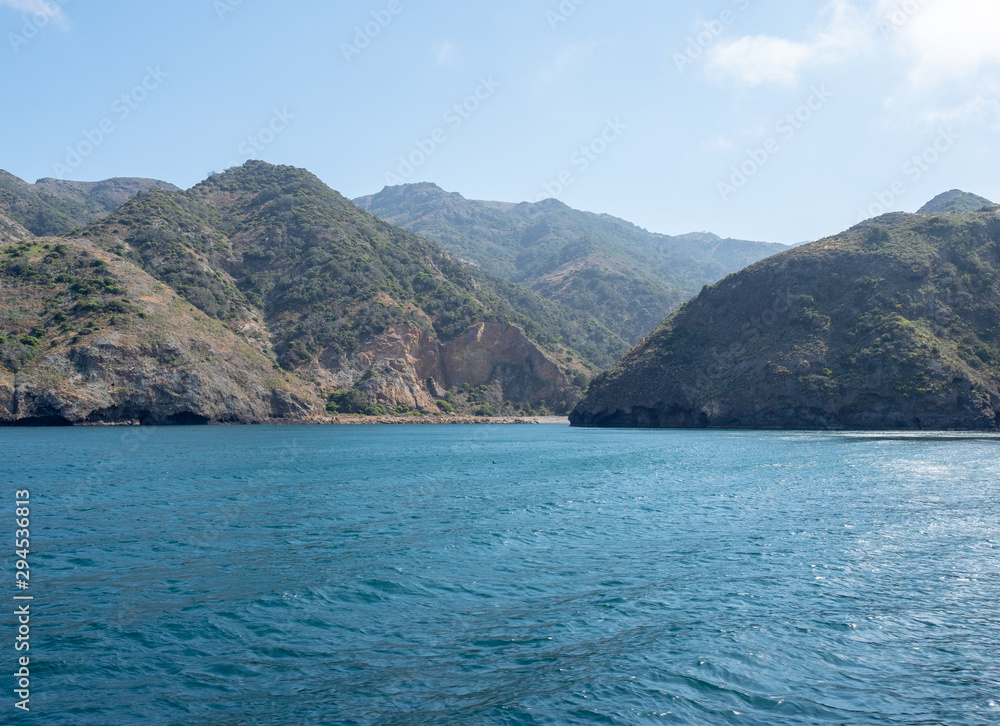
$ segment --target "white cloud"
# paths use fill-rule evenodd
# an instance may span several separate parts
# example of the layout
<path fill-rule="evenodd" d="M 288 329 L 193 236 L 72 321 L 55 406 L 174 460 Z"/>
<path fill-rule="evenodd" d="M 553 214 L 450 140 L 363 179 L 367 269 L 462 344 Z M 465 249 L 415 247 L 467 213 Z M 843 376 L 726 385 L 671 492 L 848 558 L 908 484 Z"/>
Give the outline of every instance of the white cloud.
<path fill-rule="evenodd" d="M 10 7 L 29 16 L 41 16 L 47 19 L 44 24 L 50 23 L 65 30 L 70 27 L 59 4 L 51 0 L 0 0 L 0 6 Z M 44 23 L 36 23 L 40 26 Z"/>
<path fill-rule="evenodd" d="M 709 75 L 717 80 L 732 80 L 739 85 L 750 87 L 762 85 L 793 85 L 798 79 L 804 65 L 810 60 L 812 53 L 808 45 L 768 36 L 746 36 L 735 41 L 718 44 L 710 53 L 706 68 Z"/>
<path fill-rule="evenodd" d="M 899 12 L 899 5 L 891 0 L 878 0 L 884 29 L 888 27 L 888 38 L 895 60 L 902 62 L 905 80 L 889 94 L 885 106 L 900 117 L 938 126 L 966 122 L 1000 129 L 1000 103 L 997 99 L 1000 88 L 1000 46 L 995 37 L 1000 21 L 1000 5 L 994 0 L 923 0 L 908 14 Z"/>
<path fill-rule="evenodd" d="M 740 86 L 750 88 L 763 85 L 791 86 L 797 83 L 806 69 L 812 66 L 835 63 L 850 58 L 867 49 L 872 43 L 874 26 L 866 20 L 850 0 L 834 0 L 827 5 L 809 39 L 805 41 L 795 41 L 767 35 L 747 36 L 732 41 L 720 40 L 707 53 L 706 71 L 710 78 L 720 81 L 731 81 Z"/>
<path fill-rule="evenodd" d="M 455 63 L 457 59 L 457 50 L 454 44 L 450 41 L 445 41 L 434 46 L 433 51 L 436 61 L 440 65 L 450 65 Z"/>
<path fill-rule="evenodd" d="M 808 68 L 840 63 L 880 48 L 890 52 L 906 64 L 907 82 L 913 88 L 927 88 L 969 79 L 987 67 L 1000 65 L 1000 43 L 997 39 L 997 30 L 1000 26 L 1000 2 L 994 0 L 856 0 L 830 0 L 806 40 L 794 40 L 766 35 L 746 36 L 733 40 L 721 40 L 708 51 L 706 69 L 710 77 L 719 81 L 731 81 L 744 88 L 765 85 L 794 85 Z"/>
<path fill-rule="evenodd" d="M 1000 4 L 993 0 L 923 0 L 918 8 L 910 15 L 892 9 L 898 7 L 898 0 L 880 0 L 880 7 L 888 18 L 891 36 L 895 49 L 909 64 L 908 82 L 912 88 L 930 88 L 957 81 L 968 81 L 987 67 L 1000 65 L 1000 43 L 997 39 L 997 32 L 1000 27 Z"/>
<path fill-rule="evenodd" d="M 864 56 L 868 65 L 879 64 L 881 71 L 898 78 L 886 92 L 885 108 L 900 120 L 938 125 L 966 121 L 1000 128 L 1000 103 L 997 92 L 1000 85 L 1000 42 L 996 39 L 1000 21 L 1000 2 L 991 0 L 830 0 L 802 40 L 765 35 L 746 36 L 732 40 L 720 39 L 706 54 L 705 73 L 710 79 L 745 89 L 761 86 L 796 86 L 806 74 L 846 63 Z"/>

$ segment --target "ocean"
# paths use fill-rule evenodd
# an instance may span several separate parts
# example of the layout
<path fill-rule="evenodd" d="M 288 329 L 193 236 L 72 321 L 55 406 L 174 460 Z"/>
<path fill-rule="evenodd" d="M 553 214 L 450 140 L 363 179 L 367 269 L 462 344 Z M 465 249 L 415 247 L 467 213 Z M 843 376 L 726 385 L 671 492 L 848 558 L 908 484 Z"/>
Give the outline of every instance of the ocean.
<path fill-rule="evenodd" d="M 1000 724 L 1000 437 L 982 435 L 583 430 L 526 425 L 0 429 L 7 573 L 0 653 L 0 723 L 66 725 L 474 724 L 939 725 Z M 16 491 L 30 491 L 30 585 L 16 589 L 14 551 Z M 30 596 L 30 652 L 15 652 L 17 622 L 14 596 Z M 30 655 L 30 712 L 15 708 L 17 657 Z"/>

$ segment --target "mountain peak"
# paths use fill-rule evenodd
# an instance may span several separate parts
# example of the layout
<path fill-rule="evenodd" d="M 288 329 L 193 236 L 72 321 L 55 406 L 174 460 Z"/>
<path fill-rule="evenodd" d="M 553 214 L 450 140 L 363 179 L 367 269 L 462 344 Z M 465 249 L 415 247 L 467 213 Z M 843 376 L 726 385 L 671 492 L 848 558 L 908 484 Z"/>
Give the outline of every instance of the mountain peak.
<path fill-rule="evenodd" d="M 375 210 L 389 208 L 405 207 L 409 208 L 415 205 L 432 205 L 445 208 L 468 204 L 468 200 L 458 193 L 448 192 L 433 182 L 417 182 L 399 185 L 386 186 L 376 194 L 360 197 L 353 200 L 354 204 L 363 209 L 374 214 Z"/>
<path fill-rule="evenodd" d="M 990 206 L 994 203 L 983 197 L 956 189 L 952 189 L 937 196 L 918 210 L 918 213 L 925 214 L 956 213 L 977 211 L 986 206 Z"/>
<path fill-rule="evenodd" d="M 524 202 L 523 204 L 529 207 L 538 210 L 568 210 L 572 209 L 568 205 L 556 198 L 550 197 L 534 202 Z"/>
<path fill-rule="evenodd" d="M 422 190 L 443 192 L 446 191 L 434 182 L 419 182 L 397 185 L 393 187 L 387 186 L 384 188 L 387 190 L 391 189 L 410 190 Z"/>

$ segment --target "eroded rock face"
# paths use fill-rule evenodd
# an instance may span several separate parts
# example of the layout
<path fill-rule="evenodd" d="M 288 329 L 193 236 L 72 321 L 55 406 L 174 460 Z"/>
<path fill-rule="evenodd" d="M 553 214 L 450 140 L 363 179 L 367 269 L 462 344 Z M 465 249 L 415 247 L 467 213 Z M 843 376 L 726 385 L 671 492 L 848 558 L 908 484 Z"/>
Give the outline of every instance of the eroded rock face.
<path fill-rule="evenodd" d="M 0 381 L 0 423 L 26 425 L 35 423 L 60 424 L 137 422 L 144 424 L 263 423 L 288 418 L 295 421 L 311 411 L 309 400 L 283 381 L 250 371 L 240 359 L 216 348 L 213 360 L 194 359 L 191 340 L 173 340 L 161 345 L 148 345 L 128 335 L 98 335 L 92 344 L 51 353 L 23 374 Z"/>
<path fill-rule="evenodd" d="M 514 325 L 483 323 L 474 327 L 461 336 L 442 347 L 442 371 L 448 388 L 457 387 L 467 383 L 472 386 L 487 384 L 495 380 L 500 382 L 508 399 L 517 402 L 534 403 L 555 398 L 561 390 L 571 387 L 571 383 L 556 364 L 552 361 Z"/>
<path fill-rule="evenodd" d="M 400 405 L 410 409 L 431 410 L 437 408 L 431 394 L 429 380 L 440 381 L 444 377 L 441 365 L 441 346 L 429 333 L 415 325 L 403 325 L 394 327 L 367 344 L 352 358 L 350 369 L 352 378 L 361 380 L 361 388 L 373 401 L 393 407 Z"/>
<path fill-rule="evenodd" d="M 14 242 L 29 238 L 32 235 L 25 228 L 5 215 L 0 214 L 0 243 L 10 242 Z"/>
<path fill-rule="evenodd" d="M 357 385 L 374 401 L 392 407 L 399 405 L 412 409 L 435 410 L 435 399 L 443 396 L 446 389 L 458 388 L 466 384 L 474 387 L 499 382 L 505 398 L 515 403 L 536 404 L 561 398 L 572 384 L 556 363 L 549 359 L 517 326 L 482 322 L 447 344 L 440 344 L 433 335 L 415 325 L 408 324 L 395 326 L 362 347 L 341 370 L 330 375 L 340 387 L 347 388 Z"/>
<path fill-rule="evenodd" d="M 104 262 L 100 275 L 120 286 L 120 291 L 93 300 L 98 307 L 117 300 L 114 317 L 98 312 L 88 313 L 95 327 L 85 327 L 83 318 L 64 316 L 64 323 L 77 326 L 71 333 L 52 322 L 40 340 L 28 334 L 42 317 L 40 307 L 45 303 L 44 288 L 33 282 L 40 267 L 59 264 L 58 258 L 50 263 L 28 259 L 21 263 L 32 275 L 4 280 L 9 283 L 0 299 L 11 315 L 22 315 L 0 331 L 8 345 L 27 340 L 29 349 L 37 352 L 8 369 L 0 365 L 0 425 L 115 423 L 137 422 L 146 424 L 259 423 L 300 420 L 318 408 L 316 398 L 293 376 L 275 368 L 267 357 L 219 321 L 211 319 L 130 263 L 105 253 L 87 241 L 66 239 L 64 243 L 75 261 L 70 271 L 94 270 L 93 262 Z M 10 301 L 17 300 L 20 307 L 15 309 Z"/>

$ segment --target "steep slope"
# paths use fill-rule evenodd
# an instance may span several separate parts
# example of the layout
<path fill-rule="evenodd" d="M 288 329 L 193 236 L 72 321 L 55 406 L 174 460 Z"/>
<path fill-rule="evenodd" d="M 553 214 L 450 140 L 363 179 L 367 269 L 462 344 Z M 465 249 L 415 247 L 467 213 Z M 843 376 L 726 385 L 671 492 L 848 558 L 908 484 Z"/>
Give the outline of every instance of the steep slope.
<path fill-rule="evenodd" d="M 671 237 L 653 234 L 617 218 L 574 210 L 555 200 L 517 204 L 471 201 L 458 194 L 445 192 L 435 185 L 424 183 L 385 188 L 381 193 L 358 199 L 354 202 L 380 218 L 433 240 L 449 251 L 491 273 L 528 286 L 545 297 L 593 316 L 621 337 L 634 344 L 669 312 L 707 285 L 729 273 L 786 248 L 780 245 L 722 239 L 705 233 Z"/>
<path fill-rule="evenodd" d="M 128 259 L 174 289 L 179 294 L 208 315 L 234 324 L 245 323 L 258 317 L 251 309 L 250 303 L 223 268 L 223 263 L 232 256 L 232 248 L 226 235 L 217 228 L 221 221 L 217 210 L 194 202 L 185 194 L 154 189 L 139 194 L 114 213 L 80 232 L 80 236 L 97 242 L 105 249 Z"/>
<path fill-rule="evenodd" d="M 932 214 L 973 212 L 994 204 L 985 198 L 958 190 L 952 190 L 939 195 L 922 207 L 917 213 Z"/>
<path fill-rule="evenodd" d="M 5 215 L 0 214 L 0 243 L 25 239 L 32 235 L 22 226 Z"/>
<path fill-rule="evenodd" d="M 177 187 L 162 181 L 139 178 L 117 178 L 96 182 L 75 182 L 46 178 L 30 184 L 7 172 L 0 170 L 0 211 L 26 228 L 35 236 L 59 235 L 84 226 L 113 212 L 138 193 L 156 187 L 177 192 Z"/>
<path fill-rule="evenodd" d="M 269 360 L 224 325 L 208 317 L 129 262 L 103 250 L 85 239 L 31 239 L 0 245 L 0 425 L 24 425 L 137 422 L 146 423 L 261 423 L 279 420 L 298 420 L 318 407 L 316 397 L 292 377 L 274 368 Z"/>
<path fill-rule="evenodd" d="M 821 429 L 918 429 L 997 430 L 1000 426 L 1000 206 L 979 212 L 937 216 L 891 214 L 863 223 L 844 233 L 767 259 L 710 287 L 673 315 L 609 372 L 599 378 L 570 418 L 578 426 L 698 427 Z"/>
<path fill-rule="evenodd" d="M 339 354 L 351 351 L 372 334 L 398 322 L 428 323 L 442 340 L 455 338 L 477 322 L 514 322 L 544 346 L 572 348 L 599 366 L 610 362 L 606 345 L 611 337 L 583 315 L 564 312 L 518 288 L 469 267 L 426 240 L 368 215 L 304 170 L 250 162 L 242 168 L 211 178 L 192 190 L 191 198 L 215 208 L 224 217 L 235 255 L 229 269 L 249 296 L 264 304 L 270 319 L 280 321 L 279 353 L 290 365 L 322 352 Z"/>
<path fill-rule="evenodd" d="M 303 170 L 251 161 L 179 194 L 151 189 L 80 234 L 109 252 L 130 260 L 207 314 L 225 323 L 279 366 L 312 384 L 314 392 L 329 396 L 345 390 L 358 390 L 369 404 L 356 406 L 365 410 L 437 410 L 443 398 L 457 406 L 567 410 L 578 401 L 596 368 L 606 367 L 627 350 L 627 344 L 591 317 L 563 308 L 522 287 L 470 267 L 424 239 L 370 216 Z M 457 346 L 456 340 L 468 338 L 474 342 Z"/>

